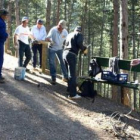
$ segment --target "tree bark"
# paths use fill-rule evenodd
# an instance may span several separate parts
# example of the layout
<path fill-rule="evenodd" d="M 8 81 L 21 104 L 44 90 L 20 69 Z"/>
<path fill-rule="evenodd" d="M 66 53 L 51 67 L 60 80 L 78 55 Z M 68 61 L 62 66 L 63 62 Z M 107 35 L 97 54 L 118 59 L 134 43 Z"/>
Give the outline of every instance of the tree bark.
<path fill-rule="evenodd" d="M 28 18 L 29 12 L 29 5 L 28 7 L 29 0 L 24 1 L 26 2 L 26 15 Z"/>
<path fill-rule="evenodd" d="M 84 31 L 86 22 L 87 19 L 86 17 L 87 11 L 87 0 L 85 0 L 84 11 L 84 12 L 81 17 L 82 19 L 81 18 L 82 23 L 81 28 L 82 26 L 82 33 L 85 34 L 85 29 Z M 82 76 L 83 72 L 83 67 L 82 58 L 84 57 L 80 56 L 79 57 L 79 63 L 78 70 L 79 76 Z"/>
<path fill-rule="evenodd" d="M 9 50 L 10 46 L 10 42 L 11 34 L 11 20 L 12 6 L 12 2 L 9 1 L 8 6 L 9 15 L 8 18 L 8 26 L 6 27 L 8 27 L 7 31 L 8 35 L 9 35 L 7 40 L 5 44 L 5 52 L 9 52 L 10 48 Z"/>
<path fill-rule="evenodd" d="M 51 0 L 47 0 L 46 14 L 46 27 L 47 33 L 48 33 L 51 27 L 50 25 L 51 19 Z"/>
<path fill-rule="evenodd" d="M 58 23 L 60 19 L 60 8 L 61 0 L 58 0 L 57 9 L 57 17 L 56 21 L 57 23 L 55 24 L 59 24 Z"/>
<path fill-rule="evenodd" d="M 128 4 L 128 0 L 120 0 L 120 58 L 124 59 L 128 59 L 128 10 L 127 8 Z"/>
<path fill-rule="evenodd" d="M 67 0 L 65 0 L 64 7 L 64 19 L 67 20 L 67 11 L 66 13 L 67 9 Z"/>
<path fill-rule="evenodd" d="M 118 56 L 118 35 L 119 31 L 118 29 L 119 15 L 119 2 L 118 0 L 114 0 L 113 2 L 114 12 L 113 29 L 113 39 L 112 54 L 113 58 L 114 56 Z M 117 86 L 112 85 L 112 99 L 117 102 L 121 103 L 121 88 Z"/>
<path fill-rule="evenodd" d="M 70 6 L 68 6 L 67 14 L 68 16 L 68 20 L 67 18 L 68 21 L 66 22 L 71 23 L 72 21 L 72 15 L 74 3 L 74 0 L 71 0 Z M 69 33 L 70 25 L 69 23 L 68 25 L 68 29 L 67 29 Z"/>
<path fill-rule="evenodd" d="M 57 19 L 56 15 L 57 5 L 56 0 L 51 0 L 53 1 L 52 4 L 53 9 L 52 10 L 53 14 L 52 15 L 53 25 L 56 25 L 57 22 L 56 19 L 57 21 L 56 17 Z"/>
<path fill-rule="evenodd" d="M 0 9 L 3 9 L 4 1 L 5 0 L 0 0 Z"/>
<path fill-rule="evenodd" d="M 19 14 L 20 16 L 19 5 L 19 0 L 15 0 L 15 12 L 16 22 L 16 26 L 20 25 L 20 19 Z"/>
<path fill-rule="evenodd" d="M 103 15 L 102 19 L 101 32 L 101 40 L 100 49 L 99 56 L 103 56 L 103 33 L 104 29 L 105 15 L 105 0 L 104 0 L 103 7 Z"/>
<path fill-rule="evenodd" d="M 88 45 L 91 44 L 91 17 L 90 19 L 91 13 L 90 8 L 89 8 L 88 13 Z M 91 56 L 91 52 L 92 50 L 91 45 L 88 49 L 88 65 L 86 70 L 87 72 L 89 68 L 90 58 L 94 56 Z M 91 1 L 89 0 L 88 3 L 89 7 L 90 6 Z"/>
<path fill-rule="evenodd" d="M 16 27 L 20 25 L 20 11 L 19 0 L 15 0 L 15 13 L 16 23 Z M 15 53 L 15 57 L 18 57 L 18 50 L 16 48 Z"/>
<path fill-rule="evenodd" d="M 123 59 L 128 59 L 128 10 L 127 8 L 128 4 L 128 0 L 120 0 L 120 58 Z M 128 88 L 122 88 L 122 93 L 121 91 L 122 95 L 121 94 L 122 98 L 121 97 L 122 101 L 121 102 L 125 105 L 131 106 L 130 105 L 127 95 L 128 93 L 130 96 L 130 90 L 129 92 Z"/>
<path fill-rule="evenodd" d="M 87 15 L 86 17 L 87 13 L 87 3 L 88 5 L 87 0 L 85 0 L 84 4 L 85 2 L 84 9 L 84 13 L 82 15 L 82 21 L 81 19 L 82 23 L 81 26 L 82 26 L 82 30 L 83 34 L 85 34 L 85 30 L 83 29 L 85 29 L 85 25 L 87 20 Z"/>
<path fill-rule="evenodd" d="M 119 14 L 119 1 L 118 0 L 114 0 L 113 3 L 114 11 L 114 15 L 113 30 L 113 43 L 112 56 L 118 56 L 118 32 L 119 34 L 118 30 L 119 32 L 118 28 Z"/>

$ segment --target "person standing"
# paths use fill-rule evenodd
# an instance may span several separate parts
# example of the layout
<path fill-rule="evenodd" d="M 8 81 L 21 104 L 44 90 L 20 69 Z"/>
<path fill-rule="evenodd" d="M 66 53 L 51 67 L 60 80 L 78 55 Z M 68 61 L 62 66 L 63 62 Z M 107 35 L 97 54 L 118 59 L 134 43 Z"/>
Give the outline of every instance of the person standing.
<path fill-rule="evenodd" d="M 62 46 L 63 48 L 63 43 L 66 38 L 66 37 L 68 34 L 67 30 L 66 29 L 66 21 L 64 20 L 60 20 L 57 26 L 53 27 L 49 32 L 47 37 L 46 40 L 50 42 L 50 44 L 48 50 L 49 63 L 50 69 L 50 74 L 52 78 L 52 82 L 50 83 L 55 84 L 56 84 L 56 72 L 55 59 L 55 55 L 57 55 L 58 60 L 59 58 L 59 64 L 60 62 L 63 77 L 63 81 L 67 81 L 68 75 L 67 76 L 67 72 L 62 56 L 63 50 Z"/>
<path fill-rule="evenodd" d="M 78 99 L 82 97 L 78 95 L 76 89 L 76 72 L 77 56 L 80 49 L 81 51 L 81 52 L 85 54 L 87 53 L 87 49 L 83 44 L 83 36 L 81 32 L 82 30 L 80 26 L 77 26 L 74 31 L 74 32 L 71 33 L 67 36 L 64 46 L 63 58 L 65 62 L 69 75 L 68 80 L 68 86 L 67 90 L 69 93 L 69 94 L 68 98 L 71 99 Z"/>
<path fill-rule="evenodd" d="M 42 44 L 39 44 L 38 41 L 44 41 L 46 39 L 47 35 L 45 27 L 43 25 L 43 20 L 39 19 L 37 20 L 37 24 L 32 27 L 31 32 L 35 41 L 34 40 L 32 44 L 33 58 L 33 66 L 34 70 L 36 68 L 37 58 L 37 50 L 39 53 L 39 64 L 41 69 L 42 65 Z"/>
<path fill-rule="evenodd" d="M 7 20 L 8 15 L 8 11 L 4 10 L 6 9 L 1 9 L 3 10 L 0 10 L 0 83 L 4 83 L 5 82 L 4 78 L 5 79 L 2 75 L 2 70 L 4 59 L 4 43 L 8 37 L 8 35 L 6 31 L 6 25 L 5 21 Z"/>
<path fill-rule="evenodd" d="M 29 29 L 28 24 L 28 17 L 23 17 L 22 20 L 22 24 L 17 27 L 14 34 L 14 45 L 17 46 L 19 45 L 19 67 L 25 67 L 27 72 L 28 71 L 30 71 L 26 68 L 28 64 L 31 59 L 31 52 L 29 44 L 29 37 L 33 39 L 33 38 Z M 26 59 L 25 60 L 23 64 L 23 62 L 24 52 L 25 54 Z"/>

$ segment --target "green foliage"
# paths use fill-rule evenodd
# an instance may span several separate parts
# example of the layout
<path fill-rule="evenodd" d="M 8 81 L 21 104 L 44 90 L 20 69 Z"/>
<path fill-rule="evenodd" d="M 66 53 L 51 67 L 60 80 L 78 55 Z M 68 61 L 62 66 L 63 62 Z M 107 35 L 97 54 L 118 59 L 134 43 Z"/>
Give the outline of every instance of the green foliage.
<path fill-rule="evenodd" d="M 74 30 L 74 29 L 77 25 L 81 25 L 82 26 L 84 30 L 85 44 L 90 44 L 93 42 L 94 45 L 91 50 L 91 54 L 95 55 L 100 53 L 101 51 L 101 56 L 111 56 L 112 42 L 113 30 L 112 32 L 113 26 L 113 19 L 114 15 L 113 10 L 113 1 L 107 0 L 61 0 L 60 6 L 59 19 L 66 19 L 66 20 L 68 24 L 68 31 L 70 32 Z M 129 20 L 128 25 L 129 29 L 128 30 L 129 34 L 128 38 L 129 50 L 129 58 L 133 58 L 133 51 L 132 38 L 134 35 L 135 39 L 135 45 L 137 53 L 138 54 L 140 46 L 139 43 L 139 35 L 136 34 L 139 32 L 140 24 L 140 11 L 139 4 L 140 6 L 140 1 L 136 1 L 130 0 L 132 1 L 128 1 L 128 15 Z M 46 5 L 47 1 L 45 0 L 39 0 L 41 1 L 35 0 L 19 0 L 20 14 L 20 21 L 23 16 L 28 16 L 29 18 L 29 26 L 31 27 L 35 24 L 37 19 L 40 18 L 46 21 Z M 56 25 L 57 6 L 58 2 L 57 0 L 51 0 L 51 13 L 50 17 L 51 21 L 50 25 L 51 27 Z M 12 35 L 16 26 L 15 23 L 15 0 L 4 0 L 4 7 L 8 9 L 8 3 L 11 2 L 13 3 L 12 12 L 11 14 L 12 18 L 11 26 L 12 30 Z M 133 10 L 133 6 L 134 4 L 134 8 Z M 131 25 L 133 24 L 134 26 Z M 135 31 L 134 29 L 135 26 Z"/>

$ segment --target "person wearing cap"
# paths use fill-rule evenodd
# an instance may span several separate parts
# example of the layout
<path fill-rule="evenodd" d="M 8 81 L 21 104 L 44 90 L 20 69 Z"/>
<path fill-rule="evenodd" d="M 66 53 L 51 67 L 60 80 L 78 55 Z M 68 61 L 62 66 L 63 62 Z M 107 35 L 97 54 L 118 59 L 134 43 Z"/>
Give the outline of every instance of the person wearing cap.
<path fill-rule="evenodd" d="M 70 33 L 67 37 L 65 41 L 64 46 L 63 58 L 65 62 L 69 75 L 68 82 L 68 86 L 67 90 L 69 93 L 69 94 L 68 98 L 71 99 L 78 99 L 82 97 L 78 95 L 76 89 L 76 72 L 77 56 L 80 49 L 82 53 L 86 54 L 87 52 L 87 46 L 86 48 L 83 44 L 83 36 L 81 32 L 82 30 L 80 26 L 77 26 L 74 31 L 75 32 Z"/>
<path fill-rule="evenodd" d="M 60 20 L 57 26 L 53 27 L 49 32 L 47 37 L 46 40 L 50 42 L 50 44 L 48 50 L 49 65 L 50 67 L 50 74 L 52 78 L 52 82 L 50 83 L 55 84 L 56 84 L 56 71 L 55 60 L 56 54 L 59 61 L 61 68 L 63 77 L 63 81 L 67 81 L 68 76 L 66 68 L 62 57 L 63 49 L 63 43 L 66 38 L 66 37 L 68 34 L 67 30 L 66 29 L 66 21 L 64 20 Z"/>
<path fill-rule="evenodd" d="M 43 24 L 43 20 L 39 19 L 37 20 L 37 24 L 32 27 L 31 32 L 35 41 L 33 41 L 32 45 L 33 59 L 33 68 L 36 69 L 37 57 L 37 50 L 39 53 L 39 63 L 41 69 L 42 63 L 42 44 L 39 44 L 38 41 L 44 41 L 46 39 L 47 35 L 45 26 Z"/>
<path fill-rule="evenodd" d="M 28 24 L 28 17 L 23 17 L 22 20 L 21 26 L 20 24 L 15 30 L 14 35 L 14 44 L 15 46 L 19 46 L 19 67 L 25 67 L 26 69 L 27 72 L 29 70 L 26 68 L 28 64 L 31 59 L 31 52 L 29 44 L 29 37 L 33 39 L 33 38 L 29 29 Z M 24 53 L 26 58 L 23 64 L 23 61 Z"/>
<path fill-rule="evenodd" d="M 4 58 L 4 43 L 8 37 L 8 35 L 6 31 L 6 25 L 5 21 L 7 20 L 8 15 L 8 11 L 5 10 L 5 9 L 1 9 L 3 10 L 0 10 L 0 83 L 4 83 L 5 81 L 3 76 L 2 75 L 2 69 Z"/>

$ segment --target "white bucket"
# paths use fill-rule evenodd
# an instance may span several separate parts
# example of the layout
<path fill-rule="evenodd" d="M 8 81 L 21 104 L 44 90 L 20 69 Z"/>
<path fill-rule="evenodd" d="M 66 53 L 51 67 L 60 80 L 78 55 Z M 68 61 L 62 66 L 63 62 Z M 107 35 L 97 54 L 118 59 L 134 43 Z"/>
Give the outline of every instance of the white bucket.
<path fill-rule="evenodd" d="M 15 67 L 14 78 L 17 80 L 24 80 L 25 76 L 25 74 L 26 68 L 22 67 L 17 67 L 16 69 Z"/>

